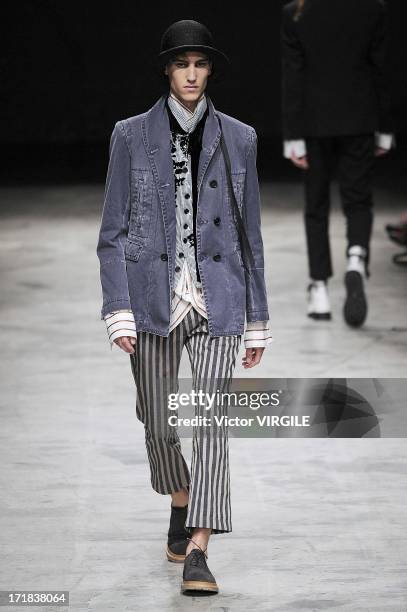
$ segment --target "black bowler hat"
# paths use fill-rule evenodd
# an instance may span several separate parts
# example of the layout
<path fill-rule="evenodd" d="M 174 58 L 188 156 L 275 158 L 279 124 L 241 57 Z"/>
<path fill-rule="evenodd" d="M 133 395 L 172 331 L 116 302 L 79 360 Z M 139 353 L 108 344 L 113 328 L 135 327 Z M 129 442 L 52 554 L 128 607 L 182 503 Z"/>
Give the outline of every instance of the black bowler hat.
<path fill-rule="evenodd" d="M 199 51 L 206 54 L 213 62 L 213 71 L 217 77 L 224 74 L 229 65 L 229 59 L 224 53 L 215 47 L 212 35 L 208 28 L 204 25 L 194 20 L 183 20 L 173 23 L 164 33 L 161 40 L 161 48 L 158 58 L 162 69 L 170 59 L 179 54 L 188 51 Z"/>

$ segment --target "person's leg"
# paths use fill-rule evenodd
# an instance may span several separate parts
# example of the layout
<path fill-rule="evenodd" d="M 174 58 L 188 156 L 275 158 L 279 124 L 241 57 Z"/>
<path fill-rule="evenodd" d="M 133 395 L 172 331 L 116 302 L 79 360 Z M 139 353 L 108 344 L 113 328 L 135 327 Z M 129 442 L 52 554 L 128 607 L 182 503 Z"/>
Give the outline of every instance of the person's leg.
<path fill-rule="evenodd" d="M 369 260 L 369 250 L 373 221 L 373 208 L 372 185 L 374 162 L 374 135 L 365 135 L 345 136 L 338 139 L 340 144 L 338 163 L 338 177 L 343 210 L 346 217 L 347 229 L 347 254 L 352 246 L 361 246 L 366 252 L 366 265 Z"/>
<path fill-rule="evenodd" d="M 310 138 L 306 140 L 307 155 L 309 168 L 304 170 L 305 204 L 304 214 L 310 281 L 307 288 L 307 315 L 316 320 L 331 320 L 331 311 L 327 286 L 328 279 L 332 274 L 332 268 L 329 237 L 330 185 L 333 156 L 333 138 Z"/>
<path fill-rule="evenodd" d="M 130 355 L 131 367 L 137 390 L 136 415 L 145 426 L 145 440 L 150 469 L 151 483 L 154 490 L 162 494 L 180 494 L 174 498 L 182 502 L 184 498 L 182 493 L 188 486 L 190 482 L 189 470 L 181 451 L 180 439 L 175 428 L 168 426 L 168 394 L 178 392 L 178 372 L 183 347 L 186 337 L 186 332 L 182 321 L 166 338 L 148 332 L 138 331 L 135 347 L 135 353 Z"/>
<path fill-rule="evenodd" d="M 146 332 L 138 332 L 135 353 L 130 356 L 132 370 L 138 393 L 136 409 L 137 416 L 145 427 L 145 439 L 150 468 L 152 486 L 158 493 L 171 495 L 172 501 L 166 547 L 166 555 L 169 562 L 184 563 L 189 534 L 184 527 L 188 506 L 190 477 L 189 470 L 182 454 L 180 442 L 176 427 L 169 426 L 168 393 L 178 393 L 178 374 L 180 361 L 187 331 L 184 320 L 166 338 Z"/>
<path fill-rule="evenodd" d="M 216 426 L 215 416 L 227 415 L 227 405 L 219 406 L 214 402 L 212 410 L 206 410 L 204 405 L 196 405 L 196 416 L 210 416 L 212 421 L 212 427 L 199 426 L 194 428 L 191 473 L 190 500 L 185 528 L 190 531 L 195 542 L 206 549 L 210 533 L 223 533 L 232 531 L 231 518 L 230 484 L 227 426 Z M 191 326 L 185 344 L 187 348 L 191 364 L 193 380 L 193 389 L 197 392 L 202 391 L 206 393 L 224 392 L 229 390 L 242 336 L 223 336 L 210 338 L 207 320 L 199 315 L 195 310 L 191 310 Z M 195 545 L 191 541 L 187 554 Z"/>
<path fill-rule="evenodd" d="M 343 310 L 345 321 L 354 328 L 363 324 L 366 318 L 368 307 L 364 287 L 364 281 L 368 273 L 370 240 L 372 231 L 373 217 L 372 181 L 374 162 L 374 135 L 343 136 L 339 140 L 339 153 L 338 174 L 342 204 L 347 224 L 347 266 L 345 277 L 346 297 Z"/>
<path fill-rule="evenodd" d="M 217 426 L 214 418 L 227 415 L 227 404 L 218 406 L 216 400 L 210 410 L 205 410 L 207 402 L 196 404 L 195 416 L 209 418 L 212 422 L 211 428 L 204 425 L 194 427 L 190 495 L 190 501 L 184 528 L 190 532 L 190 542 L 187 546 L 181 586 L 181 592 L 205 591 L 217 593 L 219 591 L 217 583 L 206 562 L 208 541 L 211 533 L 223 533 L 232 531 L 231 517 L 230 484 L 227 425 Z M 207 393 L 222 393 L 229 390 L 236 359 L 242 336 L 223 336 L 212 339 L 209 335 L 207 320 L 193 309 L 188 315 L 190 327 L 186 344 L 191 364 L 193 381 L 193 391 Z"/>
<path fill-rule="evenodd" d="M 333 143 L 331 138 L 307 138 L 306 143 L 307 156 L 309 167 L 304 173 L 305 201 L 305 209 L 304 213 L 309 270 L 310 278 L 315 281 L 326 281 L 332 274 L 332 267 L 329 237 L 330 185 L 332 166 L 332 151 Z"/>

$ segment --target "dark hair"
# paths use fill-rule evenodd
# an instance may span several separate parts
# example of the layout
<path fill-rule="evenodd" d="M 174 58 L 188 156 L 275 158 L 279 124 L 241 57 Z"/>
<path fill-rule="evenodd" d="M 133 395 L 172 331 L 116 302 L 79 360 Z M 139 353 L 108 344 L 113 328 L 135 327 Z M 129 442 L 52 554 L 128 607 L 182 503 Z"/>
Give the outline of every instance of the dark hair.
<path fill-rule="evenodd" d="M 305 0 L 297 0 L 297 6 L 294 15 L 293 19 L 297 22 L 301 15 L 305 4 Z"/>

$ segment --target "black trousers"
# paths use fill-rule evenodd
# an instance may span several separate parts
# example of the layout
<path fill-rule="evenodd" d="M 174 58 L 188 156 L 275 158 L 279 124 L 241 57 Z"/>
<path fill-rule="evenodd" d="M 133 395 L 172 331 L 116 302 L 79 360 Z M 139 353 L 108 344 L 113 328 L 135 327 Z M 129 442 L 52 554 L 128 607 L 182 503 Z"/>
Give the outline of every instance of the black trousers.
<path fill-rule="evenodd" d="M 336 170 L 339 184 L 341 203 L 346 220 L 347 240 L 347 249 L 355 245 L 359 245 L 367 249 L 367 264 L 369 260 L 369 247 L 373 218 L 372 179 L 374 163 L 374 134 L 369 134 L 316 138 L 306 138 L 306 144 L 309 169 L 304 171 L 305 177 L 305 223 L 310 277 L 315 280 L 326 280 L 333 274 L 329 238 L 330 184 Z"/>

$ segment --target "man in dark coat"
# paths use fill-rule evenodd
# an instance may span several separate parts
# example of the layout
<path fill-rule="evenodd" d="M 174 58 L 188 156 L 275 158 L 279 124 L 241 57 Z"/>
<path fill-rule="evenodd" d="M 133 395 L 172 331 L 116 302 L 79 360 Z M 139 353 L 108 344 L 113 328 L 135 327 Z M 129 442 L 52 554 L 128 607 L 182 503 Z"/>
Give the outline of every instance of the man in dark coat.
<path fill-rule="evenodd" d="M 367 314 L 367 302 L 364 290 L 364 281 L 368 275 L 369 249 L 373 218 L 371 181 L 375 156 L 384 155 L 391 148 L 393 141 L 393 128 L 390 112 L 390 100 L 385 77 L 385 4 L 379 0 L 297 0 L 284 6 L 282 29 L 283 89 L 282 109 L 283 113 L 284 156 L 305 171 L 305 222 L 309 269 L 311 281 L 308 287 L 308 315 L 315 319 L 331 319 L 331 314 L 326 281 L 333 275 L 328 231 L 330 199 L 330 185 L 334 161 L 337 169 L 342 204 L 347 223 L 347 265 L 345 277 L 346 295 L 343 315 L 350 326 L 362 326 Z"/>

